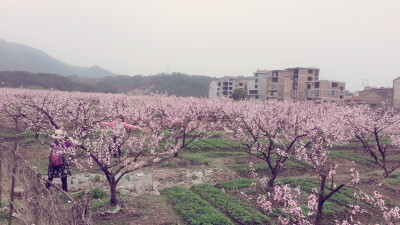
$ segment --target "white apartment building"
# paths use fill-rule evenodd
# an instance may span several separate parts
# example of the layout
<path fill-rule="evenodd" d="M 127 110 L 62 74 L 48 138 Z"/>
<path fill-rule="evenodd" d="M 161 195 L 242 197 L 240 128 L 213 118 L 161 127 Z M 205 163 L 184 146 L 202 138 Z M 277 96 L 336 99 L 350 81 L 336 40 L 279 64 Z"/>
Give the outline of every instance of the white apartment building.
<path fill-rule="evenodd" d="M 247 90 L 247 88 L 249 80 L 247 79 L 240 79 L 237 77 L 232 77 L 226 76 L 218 80 L 215 80 L 210 83 L 209 92 L 209 98 L 222 97 L 226 97 L 230 98 L 232 94 L 235 89 L 242 89 Z"/>

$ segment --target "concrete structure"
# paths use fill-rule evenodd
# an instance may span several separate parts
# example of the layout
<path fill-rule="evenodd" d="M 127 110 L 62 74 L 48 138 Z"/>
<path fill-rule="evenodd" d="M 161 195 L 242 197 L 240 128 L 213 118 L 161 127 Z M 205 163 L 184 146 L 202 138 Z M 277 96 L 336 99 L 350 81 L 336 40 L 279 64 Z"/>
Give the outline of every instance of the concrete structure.
<path fill-rule="evenodd" d="M 335 102 L 340 104 L 344 104 L 345 88 L 345 83 L 343 82 L 323 80 L 319 80 L 319 69 L 310 67 L 310 68 L 297 67 L 293 68 L 288 68 L 284 70 L 257 70 L 254 74 L 254 81 L 249 84 L 249 97 L 254 99 L 269 100 L 269 99 L 303 101 L 310 100 L 318 103 L 325 102 Z"/>
<path fill-rule="evenodd" d="M 393 105 L 393 88 L 388 88 L 380 87 L 382 88 L 372 87 L 367 87 L 362 91 L 356 92 L 359 94 L 357 95 L 361 97 L 362 102 L 363 102 L 372 106 L 370 107 L 374 107 L 381 108 L 379 107 L 389 106 Z"/>
<path fill-rule="evenodd" d="M 393 80 L 393 102 L 392 100 L 393 106 L 398 107 L 400 107 L 400 77 L 399 77 Z"/>
<path fill-rule="evenodd" d="M 288 68 L 284 70 L 257 70 L 254 74 L 254 78 L 247 80 L 241 80 L 236 77 L 224 77 L 218 80 L 212 81 L 210 85 L 209 94 L 209 98 L 220 97 L 230 97 L 234 90 L 240 88 L 248 91 L 248 95 L 250 99 L 269 100 L 273 99 L 280 100 L 286 100 L 303 101 L 310 100 L 318 103 L 327 102 L 334 102 L 340 104 L 344 104 L 345 88 L 345 83 L 343 82 L 323 80 L 319 80 L 319 69 L 310 67 L 311 68 L 296 67 L 294 68 Z"/>
<path fill-rule="evenodd" d="M 357 105 L 364 104 L 364 102 L 362 100 L 361 96 L 345 96 L 345 104 L 348 105 Z"/>
<path fill-rule="evenodd" d="M 209 92 L 209 98 L 222 97 L 228 97 L 230 98 L 232 94 L 235 89 L 243 89 L 247 91 L 248 90 L 248 86 L 251 81 L 249 80 L 252 78 L 246 79 L 241 79 L 237 77 L 232 77 L 226 76 L 218 80 L 215 80 L 210 83 Z"/>

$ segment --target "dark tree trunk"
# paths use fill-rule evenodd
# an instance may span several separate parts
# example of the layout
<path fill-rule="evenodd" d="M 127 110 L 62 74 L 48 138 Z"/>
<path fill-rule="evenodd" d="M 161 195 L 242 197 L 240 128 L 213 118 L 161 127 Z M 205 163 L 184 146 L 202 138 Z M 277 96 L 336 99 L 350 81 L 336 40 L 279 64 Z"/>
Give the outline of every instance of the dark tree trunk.
<path fill-rule="evenodd" d="M 326 175 L 321 175 L 320 188 L 320 192 L 318 198 L 318 206 L 314 224 L 317 225 L 321 225 L 321 223 L 323 215 L 323 206 L 325 199 L 324 193 L 325 189 Z"/>
<path fill-rule="evenodd" d="M 178 157 L 179 150 L 178 152 L 177 150 L 176 154 L 175 152 L 173 157 Z"/>
<path fill-rule="evenodd" d="M 117 200 L 116 196 L 117 194 L 116 185 L 117 187 L 116 183 L 111 184 L 110 182 L 110 195 L 111 193 L 110 200 L 110 205 L 112 206 L 116 206 L 117 204 Z"/>
<path fill-rule="evenodd" d="M 278 171 L 276 170 L 272 170 L 271 173 L 272 171 L 271 177 L 268 182 L 268 188 L 270 188 L 274 187 L 274 182 L 278 175 Z"/>
<path fill-rule="evenodd" d="M 116 206 L 117 204 L 117 197 L 116 199 L 117 193 L 117 188 L 116 190 L 117 185 L 117 181 L 115 180 L 115 176 L 114 176 L 108 171 L 103 169 L 103 171 L 104 171 L 109 184 L 110 190 L 110 205 L 112 206 Z"/>

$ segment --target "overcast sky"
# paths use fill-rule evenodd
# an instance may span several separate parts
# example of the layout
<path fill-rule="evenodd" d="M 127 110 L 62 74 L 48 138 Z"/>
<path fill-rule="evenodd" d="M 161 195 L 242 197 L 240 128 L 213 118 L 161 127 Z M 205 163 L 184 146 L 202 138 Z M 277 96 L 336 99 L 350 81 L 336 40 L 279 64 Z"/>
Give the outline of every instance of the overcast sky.
<path fill-rule="evenodd" d="M 240 75 L 251 76 L 258 69 L 282 69 L 290 67 L 319 67 L 322 79 L 345 81 L 347 89 L 354 91 L 362 89 L 363 79 L 367 79 L 370 86 L 392 86 L 392 80 L 400 75 L 400 0 L 220 0 L 87 0 L 0 0 L 0 38 L 10 42 L 15 42 L 37 48 L 62 61 L 77 66 L 87 66 L 98 65 L 117 74 L 134 75 L 138 74 L 147 75 L 165 72 L 180 72 L 190 74 L 215 76 L 219 77 Z"/>

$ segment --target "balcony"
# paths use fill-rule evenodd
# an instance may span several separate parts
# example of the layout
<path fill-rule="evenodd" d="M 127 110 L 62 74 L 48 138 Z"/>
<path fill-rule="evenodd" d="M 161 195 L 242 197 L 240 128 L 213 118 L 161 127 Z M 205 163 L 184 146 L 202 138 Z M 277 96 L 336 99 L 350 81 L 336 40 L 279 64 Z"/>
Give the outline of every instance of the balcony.
<path fill-rule="evenodd" d="M 313 95 L 313 91 L 311 90 L 305 90 L 304 93 L 304 97 L 312 97 Z"/>
<path fill-rule="evenodd" d="M 271 85 L 268 85 L 268 90 L 277 90 L 277 85 L 273 84 L 269 84 Z"/>

